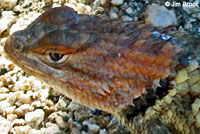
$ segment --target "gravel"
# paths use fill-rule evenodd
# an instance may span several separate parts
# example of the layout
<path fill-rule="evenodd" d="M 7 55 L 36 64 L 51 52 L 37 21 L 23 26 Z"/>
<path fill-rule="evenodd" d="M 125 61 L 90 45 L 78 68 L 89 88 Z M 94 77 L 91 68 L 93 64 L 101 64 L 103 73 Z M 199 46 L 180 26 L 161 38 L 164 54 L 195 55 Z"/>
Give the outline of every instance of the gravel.
<path fill-rule="evenodd" d="M 57 7 L 63 5 L 73 7 L 78 13 L 89 14 L 100 14 L 114 18 L 120 18 L 126 21 L 147 21 L 155 25 L 168 26 L 175 23 L 175 30 L 186 31 L 197 36 L 200 36 L 200 8 L 175 7 L 165 7 L 163 2 L 155 0 L 110 0 L 65 0 L 44 0 L 0 0 L 0 49 L 0 130 L 1 134 L 6 134 L 10 133 L 19 134 L 42 134 L 56 134 L 54 133 L 64 134 L 129 134 L 128 129 L 118 122 L 116 118 L 109 114 L 95 109 L 85 107 L 75 103 L 70 100 L 45 84 L 39 81 L 33 77 L 27 74 L 22 70 L 6 59 L 3 50 L 3 46 L 8 36 L 14 32 L 23 29 L 48 8 L 53 7 Z M 194 113 L 199 117 L 200 113 L 196 112 L 199 107 L 199 100 L 196 100 L 192 107 Z M 159 22 L 161 18 L 166 19 L 165 23 Z M 153 5 L 157 7 L 152 8 Z M 199 118 L 196 120 L 200 122 Z M 153 2 L 154 4 L 150 6 Z"/>

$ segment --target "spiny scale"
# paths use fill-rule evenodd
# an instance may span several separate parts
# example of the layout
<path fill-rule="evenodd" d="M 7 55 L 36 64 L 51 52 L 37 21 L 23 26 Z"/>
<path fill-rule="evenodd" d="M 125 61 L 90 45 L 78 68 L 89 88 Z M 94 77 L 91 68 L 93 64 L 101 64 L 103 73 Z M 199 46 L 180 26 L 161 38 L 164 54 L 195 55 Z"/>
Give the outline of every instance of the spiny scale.
<path fill-rule="evenodd" d="M 159 28 L 140 22 L 124 22 L 119 19 L 112 20 L 108 18 L 100 16 L 93 16 L 77 14 L 74 10 L 68 7 L 61 7 L 48 10 L 39 17 L 25 29 L 14 33 L 7 41 L 5 47 L 5 51 L 11 60 L 27 72 L 39 78 L 54 87 L 74 101 L 87 106 L 100 109 L 114 114 L 118 119 L 126 124 L 135 134 L 158 133 L 165 132 L 174 133 L 197 133 L 200 126 L 198 121 L 188 122 L 186 128 L 184 124 L 177 124 L 177 122 L 186 121 L 191 117 L 195 118 L 199 114 L 193 115 L 192 112 L 193 108 L 189 110 L 192 113 L 188 116 L 183 116 L 178 113 L 182 110 L 185 115 L 184 110 L 189 108 L 184 106 L 183 98 L 192 104 L 195 99 L 199 99 L 200 93 L 199 75 L 200 47 L 199 38 L 184 33 L 172 31 L 170 28 Z M 48 54 L 53 52 L 67 56 L 66 60 L 60 64 L 49 62 Z M 181 73 L 185 71 L 189 78 Z M 198 81 L 192 82 L 188 79 L 194 79 Z M 190 75 L 196 71 L 194 76 Z M 156 125 L 160 126 L 158 131 Z M 178 83 L 177 78 L 182 82 Z M 176 92 L 171 95 L 172 91 Z"/>

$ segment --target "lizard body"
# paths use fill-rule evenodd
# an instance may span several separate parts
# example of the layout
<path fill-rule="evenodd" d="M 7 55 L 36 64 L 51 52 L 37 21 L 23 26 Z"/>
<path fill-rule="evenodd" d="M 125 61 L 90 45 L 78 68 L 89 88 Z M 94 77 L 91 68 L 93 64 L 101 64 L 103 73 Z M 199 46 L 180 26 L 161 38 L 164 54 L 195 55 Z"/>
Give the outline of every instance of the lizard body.
<path fill-rule="evenodd" d="M 159 28 L 140 22 L 123 22 L 118 19 L 112 20 L 108 18 L 99 16 L 93 16 L 77 14 L 74 10 L 68 7 L 61 7 L 48 10 L 39 17 L 24 30 L 15 32 L 7 41 L 4 49 L 10 59 L 28 73 L 33 75 L 57 89 L 62 93 L 77 102 L 86 106 L 104 110 L 114 115 L 128 126 L 132 132 L 145 134 L 150 133 L 195 133 L 199 133 L 200 125 L 200 111 L 198 107 L 200 99 L 200 72 L 199 68 L 200 62 L 200 43 L 199 38 L 191 36 L 185 33 L 177 32 L 173 31 L 168 28 Z"/>

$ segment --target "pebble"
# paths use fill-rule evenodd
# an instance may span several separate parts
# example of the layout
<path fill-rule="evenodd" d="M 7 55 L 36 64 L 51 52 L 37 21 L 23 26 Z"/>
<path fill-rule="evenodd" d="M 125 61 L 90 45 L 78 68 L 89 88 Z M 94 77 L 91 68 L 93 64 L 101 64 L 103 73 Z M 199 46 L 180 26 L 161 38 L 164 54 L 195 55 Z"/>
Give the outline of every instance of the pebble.
<path fill-rule="evenodd" d="M 198 29 L 198 33 L 200 34 L 200 26 Z"/>
<path fill-rule="evenodd" d="M 200 128 L 200 111 L 199 111 L 196 116 L 196 122 L 198 123 L 196 123 L 198 128 Z"/>
<path fill-rule="evenodd" d="M 25 120 L 23 119 L 16 119 L 13 121 L 13 125 L 16 126 L 20 126 L 25 125 Z"/>
<path fill-rule="evenodd" d="M 114 19 L 118 18 L 118 17 L 117 13 L 113 12 L 110 12 L 109 14 L 110 18 Z"/>
<path fill-rule="evenodd" d="M 33 129 L 29 131 L 29 134 L 41 134 L 41 131 L 39 130 Z"/>
<path fill-rule="evenodd" d="M 104 12 L 104 8 L 100 7 L 97 7 L 97 11 L 101 12 L 100 13 Z"/>
<path fill-rule="evenodd" d="M 200 11 L 199 7 L 195 6 L 181 6 L 183 7 L 183 11 L 184 9 L 188 14 L 192 14 L 197 13 Z M 199 4 L 198 3 L 198 5 L 199 5 Z"/>
<path fill-rule="evenodd" d="M 31 104 L 24 104 L 14 110 L 14 113 L 18 115 L 19 117 L 23 117 L 26 113 L 33 111 L 35 109 L 31 106 L 29 105 Z"/>
<path fill-rule="evenodd" d="M 48 122 L 46 124 L 46 128 L 42 128 L 41 130 L 42 134 L 54 134 L 59 133 L 59 129 L 58 125 Z"/>
<path fill-rule="evenodd" d="M 5 110 L 5 114 L 7 114 L 5 115 L 12 114 L 16 108 L 16 106 L 9 106 L 11 107 L 7 107 Z"/>
<path fill-rule="evenodd" d="M 67 108 L 68 109 L 70 109 L 70 111 L 80 111 L 82 108 L 80 104 L 73 102 L 69 104 Z"/>
<path fill-rule="evenodd" d="M 124 2 L 122 6 L 121 4 L 121 9 L 123 10 L 127 10 L 125 9 L 129 8 L 128 3 L 126 2 Z"/>
<path fill-rule="evenodd" d="M 15 101 L 16 103 L 17 98 L 16 93 L 10 92 L 8 98 L 6 100 L 11 104 L 9 105 L 14 105 Z"/>
<path fill-rule="evenodd" d="M 0 89 L 0 101 L 5 100 L 8 96 L 10 94 L 6 93 L 1 93 L 1 92 L 2 91 L 1 88 Z"/>
<path fill-rule="evenodd" d="M 32 107 L 37 108 L 41 107 L 42 103 L 41 105 L 41 101 L 38 100 L 31 103 L 31 105 Z"/>
<path fill-rule="evenodd" d="M 81 127 L 81 125 L 78 121 L 74 120 L 71 118 L 68 120 L 68 123 L 72 125 L 73 126 L 75 126 L 80 129 L 84 129 L 82 125 Z"/>
<path fill-rule="evenodd" d="M 67 105 L 67 104 L 63 99 L 62 97 L 61 100 L 60 98 L 56 105 L 57 108 L 61 110 L 64 109 L 62 110 L 66 109 Z"/>
<path fill-rule="evenodd" d="M 124 1 L 122 0 L 111 0 L 111 3 L 114 5 L 119 5 L 123 4 Z"/>
<path fill-rule="evenodd" d="M 100 0 L 100 4 L 103 6 L 109 1 L 107 0 Z"/>
<path fill-rule="evenodd" d="M 83 123 L 83 125 L 87 125 L 90 132 L 92 133 L 96 133 L 100 130 L 100 126 L 99 126 L 95 124 L 91 124 L 91 123 L 87 121 L 83 121 L 82 125 Z"/>
<path fill-rule="evenodd" d="M 22 103 L 31 104 L 32 102 L 32 96 L 28 94 L 23 94 L 25 93 L 21 94 L 20 94 L 17 99 L 21 101 Z"/>
<path fill-rule="evenodd" d="M 13 123 L 7 120 L 0 115 L 0 130 L 1 134 L 8 134 L 11 129 L 13 125 Z"/>
<path fill-rule="evenodd" d="M 49 95 L 49 89 L 42 89 L 44 90 L 40 90 L 39 93 L 38 97 L 42 100 L 40 101 L 44 101 L 48 99 L 47 98 Z"/>
<path fill-rule="evenodd" d="M 200 110 L 200 99 L 195 99 L 194 103 L 192 105 L 191 104 L 192 108 L 193 115 L 197 115 L 197 114 Z"/>
<path fill-rule="evenodd" d="M 107 134 L 108 132 L 107 133 L 106 129 L 101 129 L 99 133 L 100 134 Z"/>
<path fill-rule="evenodd" d="M 9 71 L 5 68 L 1 68 L 0 71 L 0 76 L 3 75 Z"/>
<path fill-rule="evenodd" d="M 31 127 L 27 125 L 23 126 L 18 126 L 14 127 L 14 132 L 12 133 L 17 134 L 28 134 L 31 129 Z"/>
<path fill-rule="evenodd" d="M 26 113 L 25 116 L 25 120 L 28 125 L 33 126 L 37 128 L 42 122 L 44 119 L 44 114 L 45 114 L 43 110 L 41 109 L 36 109 L 35 111 Z"/>
<path fill-rule="evenodd" d="M 18 118 L 19 117 L 15 114 L 8 114 L 7 116 L 7 120 L 13 122 L 14 120 Z"/>
<path fill-rule="evenodd" d="M 126 10 L 126 12 L 130 15 L 132 15 L 134 13 L 132 8 L 130 7 L 129 6 Z"/>
<path fill-rule="evenodd" d="M 200 14 L 199 12 L 196 16 L 197 19 L 200 20 Z"/>
<path fill-rule="evenodd" d="M 4 8 L 8 9 L 12 9 L 17 3 L 17 0 L 0 0 L 0 9 Z M 0 24 L 2 24 L 1 22 Z"/>
<path fill-rule="evenodd" d="M 122 16 L 122 20 L 125 21 L 132 21 L 133 19 L 131 17 L 127 16 Z"/>
<path fill-rule="evenodd" d="M 81 134 L 80 130 L 74 127 L 73 129 L 72 127 L 70 134 Z"/>
<path fill-rule="evenodd" d="M 145 23 L 149 23 L 154 25 L 155 26 L 161 26 L 165 27 L 175 24 L 177 24 L 177 21 L 176 16 L 174 12 L 175 11 L 169 10 L 163 6 L 162 6 L 158 4 L 153 4 L 149 6 L 148 6 L 147 10 L 145 12 Z"/>
<path fill-rule="evenodd" d="M 9 28 L 13 22 L 14 23 L 16 21 L 16 17 L 12 15 L 14 15 L 15 14 L 11 11 L 4 11 L 0 14 L 2 14 L 2 18 L 0 20 L 0 25 L 1 23 L 0 28 L 0 34 Z"/>
<path fill-rule="evenodd" d="M 10 107 L 11 106 L 9 102 L 6 100 L 4 100 L 0 102 L 0 113 L 4 113 L 6 108 Z"/>
<path fill-rule="evenodd" d="M 83 131 L 81 131 L 81 134 L 89 134 L 87 132 Z"/>
<path fill-rule="evenodd" d="M 59 116 L 58 115 L 55 119 L 56 124 L 60 127 L 58 128 L 64 128 L 65 126 L 65 124 L 63 120 L 63 117 Z"/>

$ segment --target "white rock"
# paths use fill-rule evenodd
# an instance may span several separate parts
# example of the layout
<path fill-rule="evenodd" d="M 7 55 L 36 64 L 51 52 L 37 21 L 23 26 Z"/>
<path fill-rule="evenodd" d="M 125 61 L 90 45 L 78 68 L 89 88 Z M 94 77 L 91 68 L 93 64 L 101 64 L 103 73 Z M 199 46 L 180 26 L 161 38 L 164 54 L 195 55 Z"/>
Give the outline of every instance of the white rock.
<path fill-rule="evenodd" d="M 10 95 L 8 93 L 0 93 L 0 101 L 4 100 Z"/>
<path fill-rule="evenodd" d="M 47 128 L 43 128 L 41 129 L 42 133 L 43 134 L 55 134 L 59 132 L 59 127 L 55 124 L 54 124 L 47 122 L 46 125 Z"/>
<path fill-rule="evenodd" d="M 199 111 L 196 116 L 195 119 L 196 117 L 196 122 L 198 129 L 200 126 L 200 111 Z"/>
<path fill-rule="evenodd" d="M 30 77 L 32 80 L 32 86 L 31 90 L 34 91 L 36 91 L 46 88 L 45 84 L 44 84 L 40 81 L 34 78 L 35 77 Z"/>
<path fill-rule="evenodd" d="M 153 24 L 155 26 L 162 26 L 166 27 L 173 24 L 177 24 L 177 21 L 176 16 L 174 12 L 174 11 L 171 10 L 171 11 L 166 8 L 165 7 L 158 4 L 153 4 L 149 6 L 148 6 L 147 10 L 145 12 L 145 17 L 146 15 L 145 22 L 148 23 Z"/>
<path fill-rule="evenodd" d="M 67 105 L 67 104 L 63 99 L 59 99 L 58 103 L 56 105 L 57 108 L 60 109 L 66 109 Z"/>
<path fill-rule="evenodd" d="M 127 16 L 122 16 L 122 20 L 125 21 L 132 21 L 133 19 L 131 17 Z"/>
<path fill-rule="evenodd" d="M 32 100 L 31 95 L 26 94 L 22 93 L 24 94 L 20 94 L 17 99 L 19 100 L 17 101 L 21 101 L 23 103 L 27 104 L 31 104 Z"/>
<path fill-rule="evenodd" d="M 25 114 L 25 119 L 26 123 L 30 125 L 31 126 L 38 127 L 44 119 L 44 114 L 45 114 L 43 110 L 41 109 L 36 109 L 35 111 L 31 112 Z"/>
<path fill-rule="evenodd" d="M 0 113 L 4 113 L 6 109 L 7 108 L 11 106 L 9 102 L 6 100 L 4 100 L 0 102 Z"/>
<path fill-rule="evenodd" d="M 80 104 L 73 102 L 72 102 L 68 105 L 67 109 L 69 109 L 71 111 L 78 111 L 82 109 L 82 106 L 81 108 Z"/>
<path fill-rule="evenodd" d="M 23 116 L 28 112 L 30 112 L 34 110 L 35 109 L 31 106 L 29 105 L 31 104 L 24 104 L 22 105 L 16 109 L 15 108 L 14 113 L 18 115 L 19 117 Z"/>
<path fill-rule="evenodd" d="M 16 103 L 16 98 L 17 98 L 15 94 L 16 93 L 10 92 L 8 97 L 7 100 L 10 104 L 10 105 L 14 105 L 15 101 Z"/>
<path fill-rule="evenodd" d="M 25 120 L 23 119 L 16 119 L 13 121 L 13 125 L 16 126 L 20 126 L 25 125 Z"/>
<path fill-rule="evenodd" d="M 113 0 L 110 2 L 114 5 L 119 5 L 123 4 L 124 1 L 122 0 Z"/>
<path fill-rule="evenodd" d="M 81 134 L 89 134 L 87 132 L 83 131 L 81 131 Z"/>
<path fill-rule="evenodd" d="M 100 0 L 100 4 L 103 6 L 109 1 L 106 0 Z"/>
<path fill-rule="evenodd" d="M 11 107 L 7 107 L 5 110 L 6 115 L 10 114 L 14 113 L 13 112 L 16 108 L 16 106 L 9 106 Z"/>
<path fill-rule="evenodd" d="M 0 25 L 1 23 L 0 28 L 0 34 L 4 31 L 10 26 L 12 26 L 10 25 L 16 21 L 16 17 L 12 15 L 15 14 L 11 11 L 3 11 L 2 14 L 2 18 L 0 20 Z"/>
<path fill-rule="evenodd" d="M 42 105 L 40 101 L 38 100 L 39 101 L 35 101 L 31 103 L 31 106 L 35 108 L 41 107 L 41 105 Z"/>
<path fill-rule="evenodd" d="M 33 129 L 29 131 L 29 134 L 41 134 L 41 131 L 39 130 Z"/>
<path fill-rule="evenodd" d="M 84 13 L 86 9 L 85 5 L 81 3 L 77 3 L 76 10 L 78 13 L 82 13 L 83 14 Z"/>
<path fill-rule="evenodd" d="M 91 123 L 87 121 L 83 121 L 82 125 L 83 123 L 83 125 L 87 125 L 90 132 L 92 133 L 96 133 L 100 130 L 100 126 L 99 126 L 95 124 L 91 124 Z"/>
<path fill-rule="evenodd" d="M 31 129 L 31 127 L 27 125 L 25 126 L 18 126 L 14 127 L 14 134 L 28 134 Z"/>
<path fill-rule="evenodd" d="M 31 89 L 29 88 L 31 88 L 29 83 L 28 83 L 26 78 L 23 77 L 19 79 L 21 80 L 16 82 L 14 87 L 13 87 L 12 91 L 27 91 Z"/>
<path fill-rule="evenodd" d="M 186 5 L 182 4 L 183 10 L 185 10 L 188 14 L 197 13 L 199 12 L 199 5 L 200 2 L 194 2 L 199 4 L 197 4 L 198 6 L 187 6 L 189 5 L 185 4 Z"/>
<path fill-rule="evenodd" d="M 39 97 L 41 100 L 42 101 L 46 100 L 49 95 L 49 89 L 43 89 L 39 91 Z"/>
<path fill-rule="evenodd" d="M 195 116 L 200 110 L 200 99 L 195 99 L 194 103 L 190 106 L 192 106 L 192 111 Z"/>
<path fill-rule="evenodd" d="M 104 10 L 104 8 L 103 7 L 97 7 L 97 12 L 98 10 L 101 14 Z"/>
<path fill-rule="evenodd" d="M 113 12 L 110 12 L 109 14 L 110 18 L 114 19 L 117 18 L 118 18 L 118 17 L 117 13 Z"/>
<path fill-rule="evenodd" d="M 3 134 L 8 134 L 13 125 L 13 123 L 9 121 L 8 121 L 0 115 L 0 133 Z"/>
<path fill-rule="evenodd" d="M 2 8 L 6 8 L 10 9 L 14 7 L 17 3 L 17 0 L 0 0 L 0 10 Z M 0 24 L 2 24 L 1 22 Z"/>
<path fill-rule="evenodd" d="M 199 21 L 200 19 L 200 13 L 198 13 L 196 17 Z"/>
<path fill-rule="evenodd" d="M 70 134 L 81 134 L 81 133 L 79 129 L 74 127 L 73 129 L 72 127 Z"/>
<path fill-rule="evenodd" d="M 99 133 L 100 134 L 107 134 L 108 132 L 107 133 L 106 129 L 101 129 Z"/>
<path fill-rule="evenodd" d="M 71 118 L 69 118 L 68 122 L 69 124 L 73 124 L 77 127 L 75 128 L 81 129 L 81 124 L 79 122 L 75 121 Z"/>
<path fill-rule="evenodd" d="M 17 120 L 17 115 L 15 114 L 11 114 L 7 115 L 7 120 L 13 122 L 16 118 Z"/>
<path fill-rule="evenodd" d="M 62 117 L 61 116 L 57 116 L 55 119 L 56 124 L 61 128 L 64 128 L 66 124 L 64 122 Z"/>
<path fill-rule="evenodd" d="M 1 95 L 3 93 L 8 93 L 9 91 L 9 89 L 5 87 L 0 87 L 0 91 Z M 1 49 L 4 49 L 2 47 L 1 45 Z"/>
<path fill-rule="evenodd" d="M 76 9 L 75 5 L 71 3 L 64 3 L 64 6 L 67 6 L 71 8 Z"/>
<path fill-rule="evenodd" d="M 130 7 L 129 6 L 126 10 L 126 11 L 129 15 L 133 14 L 133 9 Z"/>

